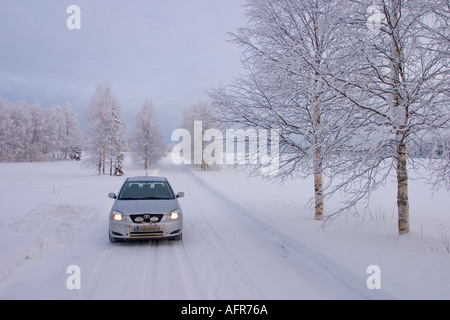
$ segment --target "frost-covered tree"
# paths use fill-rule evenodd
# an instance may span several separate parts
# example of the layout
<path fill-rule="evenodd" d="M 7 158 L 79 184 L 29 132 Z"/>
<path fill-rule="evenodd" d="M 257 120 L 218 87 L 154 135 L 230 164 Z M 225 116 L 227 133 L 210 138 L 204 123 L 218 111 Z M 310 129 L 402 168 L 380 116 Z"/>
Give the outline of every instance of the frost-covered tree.
<path fill-rule="evenodd" d="M 348 138 L 350 132 L 349 119 L 350 110 L 343 110 L 344 100 L 327 87 L 322 77 L 334 66 L 339 66 L 335 50 L 337 43 L 343 40 L 340 22 L 336 14 L 345 3 L 341 1 L 318 0 L 312 1 L 289 0 L 271 1 L 248 0 L 246 7 L 246 13 L 249 18 L 248 26 L 240 29 L 238 33 L 233 35 L 233 41 L 243 48 L 243 65 L 247 72 L 228 86 L 210 91 L 211 104 L 219 111 L 221 121 L 231 126 L 238 126 L 244 128 L 278 129 L 280 134 L 280 167 L 277 174 L 269 177 L 284 180 L 291 176 L 302 177 L 313 174 L 314 178 L 314 196 L 315 218 L 320 220 L 324 214 L 324 186 L 323 177 L 325 168 L 330 165 L 329 156 L 335 155 L 341 142 Z"/>
<path fill-rule="evenodd" d="M 409 232 L 408 168 L 414 162 L 407 163 L 413 152 L 432 142 L 434 146 L 428 147 L 427 156 L 431 158 L 441 157 L 444 161 L 440 168 L 448 166 L 448 137 L 450 117 L 448 104 L 450 87 L 449 68 L 449 33 L 448 23 L 449 1 L 390 0 L 386 1 L 354 1 L 342 17 L 347 26 L 347 41 L 336 50 L 341 56 L 341 70 L 337 72 L 330 72 L 322 77 L 328 87 L 341 96 L 357 110 L 352 116 L 359 124 L 355 134 L 354 141 L 341 156 L 346 160 L 341 162 L 340 172 L 343 178 L 342 188 L 355 199 L 371 192 L 379 183 L 385 181 L 391 168 L 395 170 L 397 179 L 398 230 L 400 234 Z M 438 153 L 439 146 L 444 149 Z"/>
<path fill-rule="evenodd" d="M 244 127 L 276 128 L 280 133 L 280 170 L 277 179 L 313 173 L 315 184 L 315 216 L 320 219 L 323 213 L 323 198 L 341 191 L 346 199 L 341 208 L 328 217 L 352 208 L 385 181 L 392 169 L 397 173 L 397 195 L 399 234 L 407 233 L 409 228 L 408 175 L 408 157 L 416 150 L 427 150 L 430 158 L 443 157 L 435 172 L 443 172 L 448 180 L 449 82 L 449 30 L 448 26 L 449 0 L 325 1 L 288 0 L 272 1 L 247 0 L 248 25 L 233 36 L 233 41 L 243 48 L 243 64 L 247 71 L 227 87 L 211 90 L 210 95 L 212 103 L 219 111 L 223 122 Z M 322 185 L 322 174 L 330 178 L 326 185 Z"/>
<path fill-rule="evenodd" d="M 208 170 L 208 165 L 203 156 L 205 148 L 208 143 L 204 138 L 205 132 L 210 129 L 220 129 L 220 121 L 218 121 L 218 117 L 215 110 L 207 100 L 201 100 L 196 103 L 191 105 L 183 110 L 183 121 L 182 126 L 189 131 L 191 138 L 191 150 L 195 151 L 191 153 L 191 163 L 200 164 L 202 172 Z M 199 148 L 199 150 L 194 150 L 195 148 Z"/>
<path fill-rule="evenodd" d="M 0 118 L 0 161 L 6 162 L 10 162 L 15 161 L 14 150 L 14 145 L 13 140 L 15 139 L 14 124 L 14 120 L 12 116 L 12 112 L 10 104 L 2 97 L 0 97 L 0 114 L 2 115 Z"/>
<path fill-rule="evenodd" d="M 26 125 L 28 125 L 29 118 L 26 112 L 23 112 L 23 103 L 14 105 L 1 98 L 0 101 L 0 111 L 2 116 L 0 118 L 0 160 L 6 162 L 25 161 L 24 143 L 26 142 Z"/>
<path fill-rule="evenodd" d="M 155 116 L 155 107 L 150 101 L 146 101 L 140 110 L 136 113 L 135 118 L 134 132 L 130 142 L 130 146 L 133 159 L 136 163 L 143 164 L 145 170 L 146 169 L 153 164 L 157 163 L 164 156 L 166 148 L 163 137 L 160 132 Z"/>
<path fill-rule="evenodd" d="M 11 141 L 13 152 L 13 161 L 30 161 L 29 156 L 29 152 L 31 137 L 32 123 L 32 119 L 31 114 L 29 110 L 29 106 L 23 101 L 21 101 L 11 108 L 11 117 L 13 121 L 13 127 L 12 131 L 13 133 Z"/>
<path fill-rule="evenodd" d="M 63 142 L 60 150 L 62 159 L 67 159 L 67 157 L 80 157 L 81 155 L 82 144 L 81 137 L 79 129 L 79 121 L 76 114 L 68 103 L 62 109 L 64 120 L 63 125 L 61 132 L 61 139 Z"/>
<path fill-rule="evenodd" d="M 46 123 L 45 113 L 39 104 L 35 104 L 28 107 L 30 114 L 30 120 L 31 122 L 28 131 L 26 143 L 27 155 L 27 161 L 41 161 L 45 159 L 45 155 L 47 155 L 52 151 L 45 147 L 50 143 L 54 143 L 51 138 L 45 135 L 45 131 Z"/>
<path fill-rule="evenodd" d="M 79 136 L 78 121 L 75 114 L 68 104 L 63 109 L 59 106 L 54 106 L 50 108 L 43 108 L 37 103 L 30 105 L 24 102 L 14 103 L 12 104 L 2 99 L 0 101 L 0 111 L 2 115 L 0 122 L 0 161 L 34 161 L 57 160 L 67 159 L 67 151 L 75 147 L 79 147 Z"/>
<path fill-rule="evenodd" d="M 116 163 L 121 164 L 120 160 L 123 156 L 122 154 L 125 148 L 125 141 L 124 136 L 125 130 L 125 126 L 122 120 L 121 108 L 112 90 L 109 82 L 105 81 L 97 86 L 89 107 L 86 112 L 87 129 L 88 139 L 88 147 L 89 155 L 85 162 L 89 166 L 95 167 L 99 175 L 106 172 L 106 166 L 109 165 L 109 174 L 112 175 Z"/>
<path fill-rule="evenodd" d="M 75 114 L 68 103 L 64 107 L 57 105 L 53 106 L 49 109 L 46 110 L 46 120 L 45 132 L 48 142 L 46 148 L 48 153 L 50 153 L 54 159 L 67 159 L 72 151 L 80 148 L 79 122 Z"/>

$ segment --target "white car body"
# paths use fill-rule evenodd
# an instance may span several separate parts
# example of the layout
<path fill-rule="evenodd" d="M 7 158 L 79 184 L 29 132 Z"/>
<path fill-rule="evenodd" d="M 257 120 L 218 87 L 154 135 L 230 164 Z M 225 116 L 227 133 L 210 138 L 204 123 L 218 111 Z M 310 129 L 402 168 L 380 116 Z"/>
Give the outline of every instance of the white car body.
<path fill-rule="evenodd" d="M 131 177 L 126 179 L 117 196 L 115 193 L 109 193 L 109 197 L 115 199 L 114 203 L 111 210 L 109 220 L 109 238 L 112 243 L 123 240 L 158 239 L 167 239 L 182 240 L 183 214 L 178 199 L 184 196 L 184 192 L 175 193 L 166 178 L 150 176 L 148 177 Z"/>

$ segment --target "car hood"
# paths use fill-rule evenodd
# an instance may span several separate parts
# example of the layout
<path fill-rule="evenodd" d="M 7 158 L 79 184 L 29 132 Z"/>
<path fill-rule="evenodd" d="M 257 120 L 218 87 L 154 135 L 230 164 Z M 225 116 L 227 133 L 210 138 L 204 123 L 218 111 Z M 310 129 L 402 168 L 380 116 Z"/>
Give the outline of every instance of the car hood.
<path fill-rule="evenodd" d="M 160 214 L 168 214 L 173 210 L 180 209 L 177 199 L 170 199 L 166 200 L 116 200 L 112 210 L 116 210 L 126 215 L 135 214 L 147 213 Z"/>

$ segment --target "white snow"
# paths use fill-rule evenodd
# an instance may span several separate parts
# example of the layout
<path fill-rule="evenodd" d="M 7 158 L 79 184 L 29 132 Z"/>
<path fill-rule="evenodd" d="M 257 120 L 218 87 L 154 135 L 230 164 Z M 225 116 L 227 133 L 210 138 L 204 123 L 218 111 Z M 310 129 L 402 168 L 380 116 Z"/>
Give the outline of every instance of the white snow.
<path fill-rule="evenodd" d="M 450 230 L 450 197 L 446 191 L 431 192 L 422 180 L 410 179 L 411 233 L 400 236 L 396 234 L 395 183 L 388 184 L 372 198 L 369 212 L 355 216 L 342 216 L 323 228 L 321 223 L 312 219 L 312 209 L 305 207 L 311 195 L 312 182 L 308 180 L 290 180 L 281 187 L 224 167 L 204 173 L 190 167 L 173 165 L 167 157 L 159 167 L 148 171 L 149 175 L 154 174 L 167 176 L 176 192 L 183 191 L 187 194 L 180 201 L 184 215 L 183 241 L 150 241 L 110 244 L 108 238 L 108 216 L 113 200 L 107 197 L 108 192 L 117 192 L 125 177 L 100 176 L 76 162 L 0 163 L 0 299 L 450 299 L 450 256 L 448 245 Z M 69 289 L 65 283 L 71 274 L 65 271 L 72 265 L 80 266 L 80 289 Z M 371 274 L 366 271 L 370 265 L 380 266 L 380 289 L 369 290 L 366 283 Z M 145 171 L 128 164 L 124 167 L 126 176 L 145 175 Z M 336 199 L 326 203 L 325 210 L 332 210 L 337 204 Z"/>

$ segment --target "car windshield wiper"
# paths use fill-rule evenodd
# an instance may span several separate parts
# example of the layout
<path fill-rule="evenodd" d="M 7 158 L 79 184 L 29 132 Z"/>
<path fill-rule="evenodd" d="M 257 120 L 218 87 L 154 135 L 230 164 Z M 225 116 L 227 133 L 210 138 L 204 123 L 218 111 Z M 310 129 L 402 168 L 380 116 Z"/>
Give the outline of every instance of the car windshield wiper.
<path fill-rule="evenodd" d="M 164 200 L 169 198 L 154 197 L 144 197 L 139 199 L 148 200 Z"/>
<path fill-rule="evenodd" d="M 119 198 L 119 200 L 166 200 L 171 199 L 173 198 L 169 198 L 153 197 L 122 197 L 124 198 Z"/>

